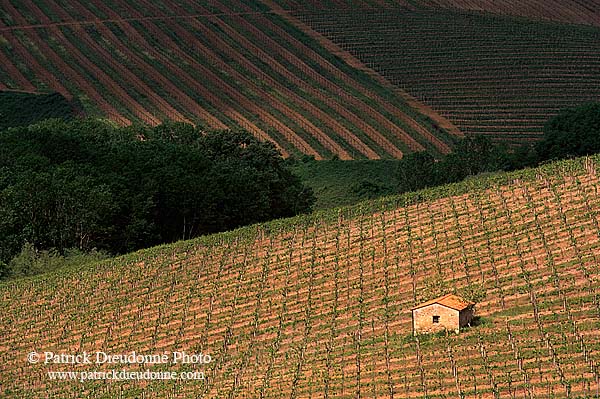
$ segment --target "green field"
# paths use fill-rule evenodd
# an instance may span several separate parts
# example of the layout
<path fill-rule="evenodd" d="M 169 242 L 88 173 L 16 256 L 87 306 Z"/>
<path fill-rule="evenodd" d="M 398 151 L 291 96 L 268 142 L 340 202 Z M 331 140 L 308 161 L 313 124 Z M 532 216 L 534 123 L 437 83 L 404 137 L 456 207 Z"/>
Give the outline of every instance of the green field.
<path fill-rule="evenodd" d="M 401 161 L 395 160 L 383 160 L 373 161 L 369 160 L 355 161 L 345 161 L 334 160 L 330 161 L 296 161 L 290 165 L 291 170 L 300 177 L 304 184 L 312 189 L 317 200 L 313 209 L 324 209 L 353 204 L 368 199 L 396 193 L 400 182 L 397 172 L 398 167 L 402 165 Z"/>

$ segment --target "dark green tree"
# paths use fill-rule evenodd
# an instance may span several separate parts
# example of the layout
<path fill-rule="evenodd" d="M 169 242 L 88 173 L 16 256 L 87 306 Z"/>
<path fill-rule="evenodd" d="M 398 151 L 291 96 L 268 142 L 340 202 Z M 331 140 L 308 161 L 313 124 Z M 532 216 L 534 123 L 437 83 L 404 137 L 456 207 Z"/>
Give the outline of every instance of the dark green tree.
<path fill-rule="evenodd" d="M 49 120 L 32 126 L 0 131 L 0 261 L 4 262 L 0 273 L 4 273 L 12 258 L 21 252 L 26 244 L 37 250 L 56 250 L 59 257 L 70 249 L 90 251 L 95 248 L 115 253 L 121 253 L 161 243 L 170 242 L 309 211 L 315 198 L 287 168 L 273 144 L 261 142 L 245 131 L 204 131 L 190 125 L 175 123 L 152 128 L 142 127 L 117 128 L 106 123 L 93 120 L 60 121 Z"/>
<path fill-rule="evenodd" d="M 430 154 L 426 152 L 417 152 L 406 155 L 402 160 L 402 162 L 398 168 L 397 172 L 400 182 L 398 190 L 399 192 L 415 191 L 435 184 L 437 180 L 436 171 L 436 165 L 434 157 Z"/>
<path fill-rule="evenodd" d="M 600 152 L 600 102 L 595 102 L 564 110 L 554 117 L 549 120 L 544 127 L 544 138 L 537 146 L 538 155 L 541 160 L 558 159 L 588 155 Z"/>

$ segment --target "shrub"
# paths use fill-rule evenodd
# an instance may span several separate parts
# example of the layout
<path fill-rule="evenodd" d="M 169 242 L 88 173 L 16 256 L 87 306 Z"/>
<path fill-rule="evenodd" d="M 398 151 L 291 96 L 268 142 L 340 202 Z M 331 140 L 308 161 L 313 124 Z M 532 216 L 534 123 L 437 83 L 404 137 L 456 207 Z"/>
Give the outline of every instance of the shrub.
<path fill-rule="evenodd" d="M 589 103 L 562 111 L 557 115 L 549 120 L 544 127 L 544 138 L 537 147 L 537 151 L 542 160 L 569 158 L 594 154 L 600 151 L 600 103 L 595 103 Z"/>
<path fill-rule="evenodd" d="M 55 249 L 45 250 L 38 250 L 30 243 L 25 243 L 21 250 L 5 267 L 5 278 L 12 277 L 10 278 L 29 276 L 51 271 L 68 266 L 79 266 L 88 263 L 105 259 L 109 257 L 108 253 L 101 251 L 93 250 L 86 252 L 76 249 L 72 249 L 66 250 L 64 255 L 59 254 Z"/>

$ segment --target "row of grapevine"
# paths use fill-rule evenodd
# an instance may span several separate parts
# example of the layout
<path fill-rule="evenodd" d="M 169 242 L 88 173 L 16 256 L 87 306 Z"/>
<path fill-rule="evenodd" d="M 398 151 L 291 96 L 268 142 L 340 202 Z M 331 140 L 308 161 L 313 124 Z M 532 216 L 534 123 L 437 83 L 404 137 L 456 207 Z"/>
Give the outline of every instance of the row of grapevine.
<path fill-rule="evenodd" d="M 397 0 L 365 0 L 348 2 L 344 1 L 336 1 L 302 2 L 290 0 L 276 0 L 278 6 L 293 12 L 318 11 L 322 10 L 359 8 L 364 9 L 387 9 L 402 8 L 414 10 L 419 9 L 441 9 L 462 10 L 523 17 L 534 20 L 550 20 L 565 23 L 600 26 L 600 2 L 596 0 L 506 0 L 499 1 L 491 0 L 417 0 L 413 1 Z"/>
<path fill-rule="evenodd" d="M 358 1 L 354 0 L 351 1 L 345 0 L 313 1 L 276 0 L 277 5 L 286 10 L 290 10 L 294 11 L 301 10 L 312 10 L 333 9 L 331 8 L 342 9 L 358 8 L 365 9 L 383 8 L 406 7 L 413 7 L 412 2 L 408 0 L 362 0 Z"/>
<path fill-rule="evenodd" d="M 28 40 L 36 42 L 43 53 L 45 57 L 49 58 L 69 81 L 76 82 L 81 89 L 90 97 L 105 114 L 118 122 L 128 123 L 129 121 L 118 113 L 116 108 L 102 97 L 88 80 L 72 68 L 45 43 L 39 36 L 36 31 L 26 32 L 23 33 Z M 32 68 L 37 78 L 43 80 L 53 89 L 69 98 L 73 97 L 56 76 L 52 74 L 45 68 L 40 66 L 40 62 L 36 59 L 12 31 L 7 31 L 7 40 L 13 39 L 10 44 L 16 49 L 17 54 L 22 56 L 28 66 Z M 6 6 L 8 11 L 12 11 L 17 22 L 26 23 L 26 21 L 9 2 Z M 3 22 L 0 21 L 0 27 L 6 27 Z M 77 56 L 77 52 L 72 55 Z"/>
<path fill-rule="evenodd" d="M 335 155 L 342 159 L 396 157 L 412 151 L 448 152 L 453 140 L 441 137 L 445 135 L 397 94 L 345 64 L 340 64 L 317 44 L 305 44 L 301 33 L 292 28 L 280 17 L 240 2 L 183 3 L 173 2 L 166 5 L 151 0 L 66 3 L 60 0 L 29 0 L 23 2 L 7 1 L 0 19 L 0 58 L 6 61 L 0 67 L 6 89 L 55 90 L 69 98 L 78 97 L 88 112 L 104 115 L 122 124 L 137 122 L 154 125 L 166 120 L 187 121 L 214 128 L 243 127 L 261 139 L 272 141 L 285 156 L 301 152 L 319 159 Z"/>
<path fill-rule="evenodd" d="M 252 50 L 252 52 L 268 62 L 277 72 L 318 100 L 324 103 L 336 113 L 361 129 L 370 139 L 395 157 L 402 157 L 402 152 L 381 133 L 366 122 L 347 106 L 352 105 L 358 110 L 362 109 L 363 115 L 371 115 L 371 109 L 353 96 L 347 93 L 341 88 L 316 72 L 299 58 L 277 43 L 267 35 L 240 16 L 235 15 L 232 11 L 223 5 L 218 5 L 224 13 L 233 15 L 235 23 L 231 25 L 247 28 L 257 39 L 253 42 L 239 35 L 241 33 L 230 30 L 231 34 L 244 43 L 245 47 Z M 302 74 L 295 75 L 289 71 L 290 67 L 286 67 L 287 62 L 293 64 Z M 264 51 L 254 43 L 263 42 L 270 51 Z M 311 85 L 306 82 L 306 76 L 312 78 L 317 85 Z M 277 61 L 272 55 L 283 54 L 283 60 Z M 325 95 L 320 87 L 325 88 L 331 92 Z M 202 12 L 207 10 L 198 9 Z M 412 148 L 419 150 L 423 148 Z"/>
<path fill-rule="evenodd" d="M 600 93 L 600 83 L 597 72 L 600 62 L 598 55 L 599 32 L 597 28 L 541 22 L 533 22 L 487 14 L 442 10 L 411 10 L 407 8 L 387 9 L 333 9 L 292 11 L 296 17 L 355 56 L 367 65 L 456 124 L 463 133 L 481 134 L 510 142 L 527 141 L 539 137 L 546 120 L 561 109 L 585 102 L 597 100 Z"/>
<path fill-rule="evenodd" d="M 349 82 L 354 88 L 371 100 L 377 101 L 382 109 L 399 119 L 404 124 L 417 132 L 439 151 L 447 154 L 451 148 L 439 137 L 434 135 L 415 120 L 415 110 L 430 119 L 431 126 L 440 133 L 445 130 L 447 134 L 461 137 L 462 133 L 446 119 L 409 95 L 405 91 L 401 91 L 391 85 L 385 78 L 363 64 L 349 53 L 343 50 L 328 39 L 315 31 L 274 2 L 269 0 L 262 1 L 285 20 L 316 41 L 332 54 L 338 56 L 348 64 L 366 73 L 385 87 L 390 87 L 403 98 L 408 106 L 404 111 L 384 100 L 375 92 L 359 85 L 353 81 Z M 301 43 L 292 38 L 292 42 L 308 57 L 330 71 L 337 77 L 344 80 L 343 74 L 327 61 Z M 278 27 L 274 27 L 275 31 L 282 36 L 286 36 L 286 32 Z M 414 112 L 409 112 L 412 106 Z"/>
<path fill-rule="evenodd" d="M 477 398 L 594 397 L 600 389 L 600 350 L 597 252 L 600 248 L 599 158 L 585 161 L 577 160 L 514 175 L 500 185 L 448 186 L 446 195 L 422 192 L 416 203 L 407 197 L 262 225 L 145 251 L 90 267 L 0 285 L 0 323 L 4 336 L 0 344 L 0 385 L 6 397 L 184 397 L 201 395 L 205 397 L 384 397 Z M 180 350 L 209 353 L 214 361 L 197 368 L 207 373 L 204 381 L 89 382 L 84 383 L 48 381 L 47 370 L 66 370 L 57 365 L 27 364 L 26 357 L 31 350 L 65 352 L 89 351 L 155 353 Z M 451 290 L 482 286 L 487 296 L 476 307 L 482 322 L 457 334 L 413 337 L 410 307 L 435 295 L 435 289 Z M 168 371 L 190 370 L 176 365 L 151 366 Z M 69 365 L 68 370 L 89 370 L 89 365 Z"/>
<path fill-rule="evenodd" d="M 529 18 L 536 20 L 550 20 L 568 23 L 591 25 L 600 26 L 600 2 L 596 0 L 528 0 L 524 1 L 508 0 L 503 1 L 483 0 L 419 0 L 418 5 L 422 7 L 435 8 L 444 8 L 479 11 L 483 11 L 489 13 L 511 15 Z"/>

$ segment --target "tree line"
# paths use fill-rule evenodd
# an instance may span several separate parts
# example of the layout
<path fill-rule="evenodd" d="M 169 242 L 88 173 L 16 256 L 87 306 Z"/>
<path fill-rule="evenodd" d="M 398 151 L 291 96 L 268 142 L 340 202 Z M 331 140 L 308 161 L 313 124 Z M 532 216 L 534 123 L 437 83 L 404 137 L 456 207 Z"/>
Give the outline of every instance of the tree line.
<path fill-rule="evenodd" d="M 315 196 L 286 167 L 283 159 L 272 144 L 261 142 L 245 131 L 204 131 L 187 124 L 167 124 L 152 128 L 140 127 L 115 127 L 108 123 L 96 120 L 63 121 L 54 119 L 26 127 L 11 128 L 0 132 L 0 275 L 30 274 L 16 265 L 21 250 L 52 251 L 61 254 L 74 249 L 84 253 L 92 251 L 120 254 L 146 247 L 231 229 L 241 226 L 310 211 Z"/>
<path fill-rule="evenodd" d="M 542 139 L 534 144 L 511 147 L 501 143 L 496 143 L 484 136 L 468 136 L 458 142 L 451 153 L 439 159 L 435 159 L 431 154 L 425 152 L 411 153 L 404 157 L 390 173 L 394 174 L 398 183 L 392 186 L 388 186 L 367 181 L 357 182 L 354 189 L 368 198 L 391 194 L 397 194 L 460 181 L 474 175 L 534 167 L 545 162 L 594 154 L 600 152 L 600 103 L 588 103 L 577 107 L 566 109 L 552 118 L 545 124 Z"/>
<path fill-rule="evenodd" d="M 78 264 L 155 245 L 232 229 L 244 225 L 310 212 L 315 201 L 314 195 L 287 166 L 292 160 L 285 161 L 271 143 L 260 142 L 246 131 L 205 131 L 187 124 L 173 123 L 153 127 L 116 127 L 106 122 L 89 119 L 62 120 L 52 119 L 25 127 L 16 127 L 0 131 L 0 279 L 43 272 L 70 263 Z M 458 181 L 480 173 L 515 170 L 554 160 L 592 154 L 600 151 L 600 103 L 591 103 L 563 111 L 545 125 L 543 139 L 534 145 L 510 148 L 480 136 L 467 137 L 459 142 L 451 153 L 438 160 L 424 152 L 406 155 L 389 174 L 395 175 L 396 186 L 386 186 L 370 181 L 358 181 L 354 188 L 364 198 L 401 193 Z"/>

